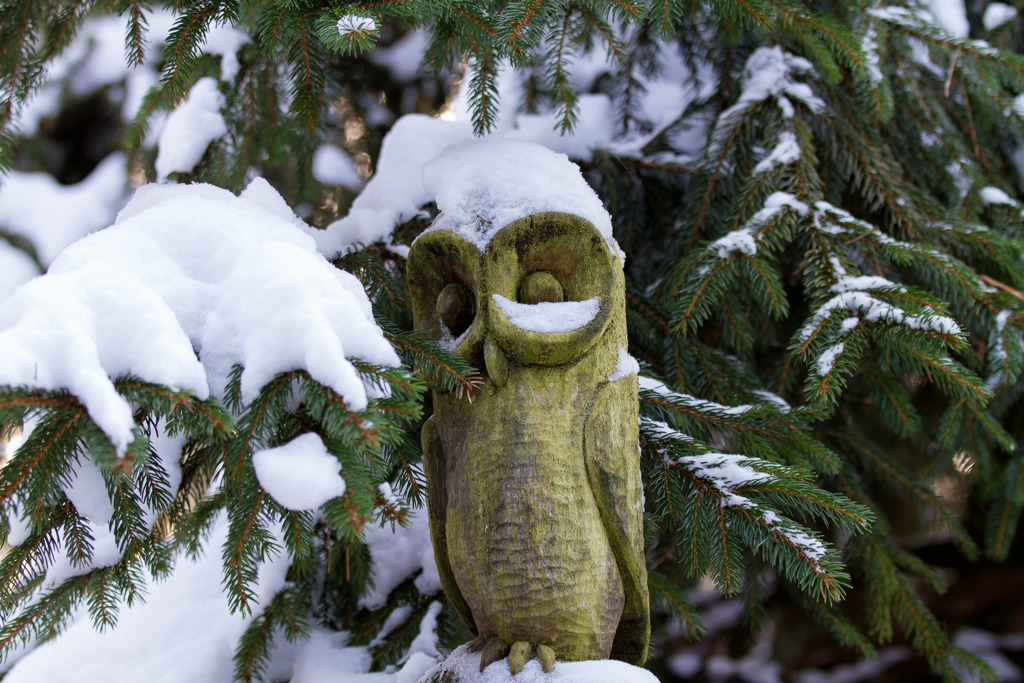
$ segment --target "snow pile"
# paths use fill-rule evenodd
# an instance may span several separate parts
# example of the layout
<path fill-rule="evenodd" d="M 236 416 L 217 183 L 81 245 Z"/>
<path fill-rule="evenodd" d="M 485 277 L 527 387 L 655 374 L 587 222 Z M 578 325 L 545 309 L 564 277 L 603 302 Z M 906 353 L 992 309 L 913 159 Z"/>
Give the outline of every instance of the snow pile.
<path fill-rule="evenodd" d="M 125 37 L 129 31 L 129 18 L 127 13 L 123 16 L 92 16 L 85 19 L 70 44 L 47 67 L 46 79 L 30 100 L 18 113 L 15 128 L 25 136 L 34 135 L 42 119 L 56 115 L 66 91 L 76 98 L 84 97 L 102 88 L 107 88 L 106 96 L 113 102 L 120 102 L 121 118 L 126 121 L 134 120 L 146 93 L 159 79 L 158 67 L 165 41 L 174 24 L 175 16 L 171 9 L 144 10 L 145 31 L 144 64 L 130 67 L 125 58 Z M 221 80 L 228 81 L 236 77 L 239 66 L 237 51 L 250 40 L 248 35 L 226 24 L 212 26 L 198 48 L 198 52 L 221 56 Z M 157 115 L 151 118 L 153 131 L 158 133 L 162 123 L 162 115 Z M 147 136 L 146 144 L 151 145 L 157 138 Z"/>
<path fill-rule="evenodd" d="M 365 647 L 345 647 L 344 643 L 347 639 L 347 634 L 315 628 L 311 632 L 309 640 L 299 645 L 294 655 L 294 668 L 283 675 L 267 676 L 264 680 L 288 680 L 292 683 L 415 683 L 437 665 L 437 658 L 411 648 L 411 654 L 399 670 L 393 673 L 368 673 L 373 658 Z"/>
<path fill-rule="evenodd" d="M 861 41 L 861 47 L 865 55 L 865 70 L 871 82 L 876 85 L 882 82 L 884 77 L 879 64 L 878 46 L 876 41 L 877 37 L 877 32 L 874 27 L 869 25 Z"/>
<path fill-rule="evenodd" d="M 82 454 L 71 473 L 69 485 L 64 488 L 65 495 L 74 505 L 78 513 L 87 518 L 85 525 L 93 541 L 90 561 L 81 565 L 72 565 L 69 559 L 65 542 L 67 537 L 59 537 L 59 547 L 47 572 L 41 588 L 50 588 L 58 585 L 68 578 L 87 573 L 93 569 L 111 566 L 117 563 L 122 557 L 109 524 L 113 511 L 113 506 L 107 494 L 104 480 L 98 468 L 88 455 Z M 28 528 L 27 520 L 19 520 Z"/>
<path fill-rule="evenodd" d="M 970 26 L 966 16 L 966 12 L 963 0 L 928 0 L 928 4 L 932 17 L 931 23 L 946 30 L 952 35 L 963 38 L 969 36 Z"/>
<path fill-rule="evenodd" d="M 742 253 L 748 255 L 754 255 L 757 250 L 757 238 L 753 231 L 762 227 L 786 209 L 791 209 L 801 216 L 808 215 L 808 206 L 791 194 L 782 192 L 774 192 L 766 198 L 763 208 L 756 212 L 747 222 L 744 227 L 730 232 L 710 244 L 710 249 L 721 259 L 727 258 L 734 253 Z"/>
<path fill-rule="evenodd" d="M 315 510 L 328 501 L 345 493 L 346 485 L 340 473 L 341 466 L 337 458 L 329 453 L 319 435 L 308 432 L 279 447 L 258 451 L 252 455 L 252 463 L 261 486 L 269 493 L 272 498 L 284 507 L 291 510 Z"/>
<path fill-rule="evenodd" d="M 734 492 L 735 489 L 755 483 L 771 480 L 773 477 L 767 473 L 759 472 L 744 463 L 747 459 L 740 455 L 711 452 L 679 458 L 677 462 L 696 476 L 712 483 L 721 495 L 722 506 L 735 507 L 754 507 L 749 499 Z"/>
<path fill-rule="evenodd" d="M 79 614 L 60 637 L 0 666 L 0 672 L 14 665 L 4 680 L 19 683 L 49 681 L 68 683 L 135 683 L 139 681 L 164 681 L 171 683 L 193 680 L 231 681 L 234 649 L 251 618 L 238 613 L 232 614 L 222 588 L 222 563 L 218 549 L 227 540 L 228 524 L 225 514 L 220 514 L 198 560 L 180 559 L 170 577 L 158 583 L 147 577 L 145 599 L 120 607 L 117 626 L 103 633 L 96 631 L 86 613 Z M 437 665 L 436 621 L 442 605 L 433 602 L 420 624 L 420 632 L 411 643 L 406 663 L 392 673 L 368 673 L 372 658 L 366 647 L 344 647 L 349 634 L 313 627 L 309 639 L 291 645 L 278 635 L 263 680 L 290 680 L 294 683 L 415 683 Z M 408 531 L 398 527 L 393 535 L 389 527 L 369 534 L 374 562 L 400 562 L 406 571 L 399 581 L 419 567 L 405 560 L 411 544 L 391 537 L 408 537 Z M 253 614 L 257 614 L 284 584 L 289 561 L 281 555 L 260 566 Z M 435 572 L 433 581 L 416 582 L 425 593 L 441 589 Z M 425 514 L 415 533 L 425 538 L 429 549 Z M 386 567 L 374 565 L 375 581 L 388 576 Z M 392 548 L 392 554 L 381 558 L 381 548 Z M 275 529 L 278 544 L 283 546 L 279 531 Z"/>
<path fill-rule="evenodd" d="M 4 679 L 5 683 L 39 683 L 43 681 L 60 681 L 64 683 L 135 683 L 139 681 L 160 681 L 175 682 L 197 680 L 230 681 L 233 674 L 233 649 L 250 620 L 239 613 L 232 614 L 221 586 L 222 570 L 219 548 L 227 539 L 228 525 L 226 515 L 221 514 L 214 526 L 202 557 L 196 561 L 180 559 L 170 577 L 160 583 L 148 579 L 145 598 L 119 608 L 117 626 L 102 633 L 96 631 L 86 613 L 80 614 L 59 638 L 38 646 L 15 663 Z M 253 607 L 255 614 L 284 584 L 288 561 L 281 556 L 261 566 L 256 591 L 258 605 Z M 287 679 L 292 666 L 286 651 L 277 653 L 270 669 L 268 680 Z"/>
<path fill-rule="evenodd" d="M 620 128 L 617 124 L 612 100 L 606 94 L 581 94 L 578 99 L 578 120 L 572 135 L 564 136 L 558 131 L 562 116 L 556 112 L 545 114 L 522 114 L 517 117 L 515 129 L 506 133 L 508 138 L 534 142 L 574 158 L 588 159 L 595 147 L 626 148 L 636 145 L 632 140 L 615 141 Z"/>
<path fill-rule="evenodd" d="M 429 230 L 449 230 L 465 238 L 483 252 L 493 235 L 511 222 L 538 212 L 553 211 L 575 214 L 591 222 L 605 238 L 613 254 L 622 255 L 612 235 L 611 219 L 600 199 L 583 177 L 578 167 L 565 156 L 536 144 L 491 137 L 451 145 L 423 167 L 423 185 L 434 196 L 441 213 Z"/>
<path fill-rule="evenodd" d="M 8 172 L 0 188 L 0 224 L 9 232 L 26 238 L 32 243 L 43 266 L 48 266 L 67 245 L 91 232 L 104 228 L 113 220 L 118 210 L 123 206 L 127 185 L 126 156 L 121 153 L 114 153 L 105 158 L 83 181 L 73 185 L 62 185 L 47 173 Z"/>
<path fill-rule="evenodd" d="M 749 228 L 745 228 L 732 231 L 712 243 L 711 248 L 719 258 L 726 258 L 735 252 L 751 255 L 755 254 L 757 249 L 755 239 Z"/>
<path fill-rule="evenodd" d="M 969 32 L 969 25 L 967 21 L 962 0 L 930 0 L 931 10 L 919 8 L 913 10 L 893 5 L 867 9 L 868 14 L 883 21 L 911 28 L 939 29 L 948 32 L 953 40 L 967 39 Z M 928 46 L 920 39 L 911 39 L 910 43 L 913 49 L 913 60 L 933 73 L 936 77 L 945 78 L 945 70 L 932 62 Z M 993 56 L 999 54 L 998 50 L 982 40 L 964 40 L 974 51 Z"/>
<path fill-rule="evenodd" d="M 447 350 L 452 351 L 458 347 L 469 334 L 469 328 L 463 331 L 457 338 L 443 322 L 439 320 L 439 323 L 442 335 L 438 342 L 439 346 Z"/>
<path fill-rule="evenodd" d="M 996 317 L 996 326 L 994 333 L 995 342 L 991 347 L 989 353 L 991 359 L 996 363 L 1004 363 L 1007 359 L 1007 352 L 1004 337 L 1006 333 L 1006 327 L 1012 315 L 1012 311 L 1004 310 L 998 313 Z"/>
<path fill-rule="evenodd" d="M 946 171 L 951 177 L 958 190 L 961 198 L 966 196 L 973 184 L 973 179 L 968 171 L 972 166 L 971 161 L 961 156 L 960 159 L 952 161 L 946 166 Z"/>
<path fill-rule="evenodd" d="M 816 366 L 820 375 L 825 378 L 831 371 L 834 366 L 836 360 L 845 349 L 845 342 L 838 342 L 825 350 L 818 358 L 816 362 Z"/>
<path fill-rule="evenodd" d="M 437 627 L 437 619 L 443 607 L 443 602 L 434 600 L 430 605 L 420 624 L 419 632 L 410 645 L 406 655 L 411 660 L 417 653 L 421 653 L 431 658 L 429 665 L 432 669 L 436 661 L 432 658 L 440 657 L 440 653 L 437 647 L 438 642 Z M 416 678 L 412 678 L 409 683 L 415 683 Z M 423 659 L 425 664 L 427 659 Z"/>
<path fill-rule="evenodd" d="M 128 66 L 125 59 L 124 42 L 128 29 L 128 16 L 91 16 L 84 21 L 71 42 L 48 66 L 45 80 L 26 105 L 18 113 L 14 127 L 22 134 L 28 136 L 34 135 L 42 119 L 56 115 L 66 89 L 73 97 L 83 97 L 101 88 L 124 83 L 124 89 L 114 88 L 108 89 L 108 96 L 115 102 L 121 97 L 121 117 L 128 122 L 135 118 L 145 92 L 160 78 L 154 66 L 158 64 L 163 43 L 173 24 L 173 13 L 164 9 L 144 12 L 147 28 L 147 42 L 143 56 L 146 63 L 137 67 Z"/>
<path fill-rule="evenodd" d="M 678 121 L 688 105 L 715 93 L 716 77 L 711 63 L 701 62 L 689 66 L 672 44 L 656 41 L 661 67 L 657 74 L 634 73 L 632 77 L 639 85 L 630 129 L 624 132 L 614 122 L 612 102 L 606 94 L 584 94 L 579 98 L 579 119 L 573 135 L 563 135 L 557 131 L 558 113 L 521 114 L 517 110 L 523 95 L 522 75 L 507 66 L 500 69 L 497 81 L 499 112 L 496 118 L 495 135 L 540 144 L 571 157 L 589 159 L 593 149 L 604 148 L 616 155 L 649 158 L 656 163 L 693 164 L 704 154 L 708 124 L 704 111 L 683 122 Z M 355 245 L 388 239 L 394 226 L 417 215 L 421 207 L 435 198 L 425 189 L 424 164 L 451 143 L 472 139 L 468 88 L 462 88 L 442 121 L 414 113 L 400 118 L 385 138 L 376 171 L 347 214 L 316 236 L 321 252 L 329 256 Z M 413 79 L 427 41 L 423 31 L 413 31 L 389 47 L 371 52 L 368 58 L 391 69 L 399 80 Z M 570 80 L 581 92 L 586 93 L 599 77 L 616 69 L 614 61 L 603 47 L 597 46 L 589 53 L 574 56 L 569 65 Z M 682 154 L 656 153 L 648 156 L 643 146 L 664 134 Z M 652 128 L 636 129 L 635 121 L 647 122 Z M 472 66 L 462 79 L 465 84 L 472 80 Z"/>
<path fill-rule="evenodd" d="M 736 492 L 740 489 L 775 479 L 776 474 L 755 469 L 752 465 L 771 466 L 770 462 L 749 458 L 736 454 L 707 451 L 693 455 L 680 457 L 670 462 L 686 469 L 690 474 L 706 483 L 716 491 L 720 506 L 748 510 L 758 518 L 763 526 L 781 535 L 799 552 L 813 562 L 820 561 L 827 554 L 827 548 L 822 541 L 796 524 L 770 510 L 763 509 L 748 497 Z M 642 426 L 662 439 L 692 447 L 698 445 L 693 439 L 671 428 L 667 424 L 646 418 L 641 418 Z M 640 377 L 641 384 L 654 382 L 648 378 Z M 662 457 L 669 458 L 663 452 Z"/>
<path fill-rule="evenodd" d="M 226 24 L 214 24 L 208 31 L 202 50 L 207 53 L 221 56 L 221 69 L 220 80 L 225 81 L 232 81 L 237 74 L 240 66 L 237 55 L 242 46 L 251 42 L 249 35 Z"/>
<path fill-rule="evenodd" d="M 1018 12 L 1016 7 L 998 2 L 992 2 L 987 6 L 982 19 L 985 31 L 991 31 L 1016 17 Z"/>
<path fill-rule="evenodd" d="M 326 230 L 313 232 L 320 253 L 331 256 L 351 245 L 370 243 L 387 238 L 396 225 L 412 218 L 420 212 L 420 207 L 434 198 L 425 188 L 424 164 L 451 143 L 472 138 L 472 128 L 467 124 L 456 124 L 416 114 L 404 116 L 396 122 L 384 139 L 374 175 L 354 202 L 347 216 L 328 225 Z"/>
<path fill-rule="evenodd" d="M 637 84 L 627 129 L 617 125 L 612 99 L 608 95 L 593 92 L 596 81 L 604 75 L 613 73 L 619 68 L 604 44 L 597 44 L 587 53 L 571 55 L 567 65 L 568 79 L 579 93 L 577 122 L 572 135 L 562 135 L 558 130 L 563 114 L 542 102 L 539 114 L 520 113 L 517 108 L 524 99 L 523 77 L 506 64 L 502 64 L 497 77 L 498 105 L 496 132 L 509 138 L 537 143 L 575 158 L 589 159 L 594 149 L 605 149 L 618 156 L 636 157 L 671 163 L 688 164 L 699 158 L 705 145 L 707 123 L 703 114 L 695 114 L 686 127 L 677 125 L 688 106 L 707 97 L 714 92 L 716 84 L 715 71 L 709 62 L 686 63 L 672 43 L 655 39 L 651 47 L 658 51 L 655 57 L 660 67 L 656 73 L 645 73 L 643 68 L 635 68 L 629 77 Z M 667 135 L 677 149 L 685 150 L 683 154 L 662 153 L 648 154 L 643 147 L 660 135 Z M 470 104 L 467 89 L 463 87 L 456 97 L 451 114 L 456 121 L 470 121 Z M 474 72 L 472 66 L 462 81 L 467 84 L 472 79 Z M 628 43 L 628 30 L 621 38 Z"/>
<path fill-rule="evenodd" d="M 618 350 L 618 355 L 616 364 L 612 372 L 607 378 L 609 382 L 615 381 L 632 374 L 638 374 L 640 370 L 639 364 L 636 359 L 631 356 L 624 347 L 620 346 Z"/>
<path fill-rule="evenodd" d="M 455 650 L 444 663 L 443 671 L 452 675 L 454 681 L 461 683 L 524 683 L 657 683 L 658 679 L 647 670 L 617 660 L 595 660 L 575 662 L 556 662 L 550 675 L 544 673 L 539 662 L 535 658 L 530 660 L 519 674 L 514 677 L 510 674 L 507 658 L 493 663 L 480 673 L 480 653 L 470 653 L 466 644 Z"/>
<path fill-rule="evenodd" d="M 64 489 L 65 494 L 85 520 L 85 526 L 93 540 L 91 558 L 86 563 L 74 564 L 69 560 L 66 544 L 68 540 L 64 535 L 58 537 L 52 562 L 40 587 L 50 588 L 58 585 L 70 577 L 83 575 L 94 569 L 111 566 L 120 561 L 123 556 L 110 525 L 113 509 L 103 477 L 98 467 L 88 455 L 80 454 L 68 477 L 68 484 Z M 155 452 L 155 462 L 168 476 L 167 487 L 170 492 L 176 492 L 182 478 L 179 461 L 184 441 L 183 436 L 173 437 L 157 434 L 150 440 Z M 140 499 L 144 531 L 147 535 L 165 508 L 152 506 Z M 29 525 L 27 520 L 16 517 L 10 521 L 15 532 L 7 541 L 12 545 L 18 545 L 29 536 Z M 30 432 L 34 425 L 31 421 L 25 430 Z"/>
<path fill-rule="evenodd" d="M 797 75 L 811 75 L 815 73 L 812 64 L 805 59 L 786 53 L 780 46 L 760 47 L 748 57 L 743 74 L 740 95 L 736 103 L 722 113 L 715 131 L 729 131 L 749 108 L 759 104 L 770 97 L 774 98 L 784 118 L 792 118 L 794 114 L 792 98 L 802 103 L 813 112 L 821 112 L 825 106 L 824 102 L 814 94 L 810 86 L 795 79 Z M 714 157 L 714 149 L 723 142 L 719 139 L 709 153 Z"/>
<path fill-rule="evenodd" d="M 533 304 L 524 304 L 512 301 L 498 294 L 492 294 L 492 298 L 499 309 L 511 323 L 522 330 L 545 333 L 569 332 L 583 327 L 592 321 L 600 309 L 600 300 L 598 296 L 584 301 L 544 302 Z"/>
<path fill-rule="evenodd" d="M 938 28 L 950 34 L 953 39 L 966 38 L 969 34 L 969 23 L 966 16 L 963 0 L 927 0 L 925 7 L 919 5 L 912 10 L 907 8 L 894 5 L 879 7 L 875 6 L 867 10 L 869 14 L 884 21 L 909 27 L 926 28 Z M 913 59 L 939 77 L 943 77 L 943 70 L 932 62 L 927 45 L 919 39 L 913 39 L 911 43 L 914 54 Z M 973 47 L 983 49 L 990 47 L 982 41 L 970 41 Z"/>
<path fill-rule="evenodd" d="M 348 14 L 343 16 L 338 20 L 336 25 L 338 32 L 341 36 L 348 37 L 353 34 L 362 34 L 376 29 L 377 25 L 373 18 L 364 16 Z"/>
<path fill-rule="evenodd" d="M 762 160 L 754 167 L 753 175 L 759 175 L 771 171 L 778 166 L 785 166 L 800 158 L 800 148 L 795 135 L 789 131 L 783 131 L 779 137 L 779 141 L 775 148 Z"/>
<path fill-rule="evenodd" d="M 837 357 L 846 348 L 842 339 L 856 330 L 861 321 L 897 325 L 913 330 L 952 336 L 963 335 L 960 326 L 950 317 L 928 312 L 911 315 L 902 309 L 881 299 L 877 295 L 904 293 L 906 288 L 883 277 L 848 274 L 836 255 L 830 259 L 835 280 L 830 289 L 836 294 L 819 308 L 799 332 L 799 339 L 806 341 L 833 315 L 842 310 L 851 314 L 843 319 L 839 331 L 840 341 L 826 349 L 816 362 L 817 369 L 823 376 L 831 370 Z M 869 224 L 854 218 L 847 212 L 823 201 L 815 202 L 813 224 L 823 233 L 835 236 L 854 235 L 883 245 L 898 245 L 910 251 L 926 252 L 931 259 L 946 260 L 946 256 L 940 253 L 897 241 L 885 235 Z"/>
<path fill-rule="evenodd" d="M 766 402 L 774 405 L 784 411 L 788 411 L 792 409 L 792 407 L 787 401 L 777 394 L 773 392 L 761 390 L 751 392 L 756 396 Z"/>
<path fill-rule="evenodd" d="M 39 269 L 29 256 L 25 252 L 15 248 L 0 238 L 0 301 L 2 301 L 13 293 L 16 288 L 39 274 Z M 2 195 L 0 195 L 0 202 L 2 202 Z"/>
<path fill-rule="evenodd" d="M 359 600 L 359 606 L 374 609 L 383 605 L 389 593 L 404 580 L 416 572 L 422 570 L 414 583 L 421 594 L 428 595 L 442 589 L 433 553 L 426 511 L 410 512 L 406 526 L 369 527 L 363 535 L 371 553 L 374 588 Z"/>
<path fill-rule="evenodd" d="M 368 59 L 373 62 L 389 69 L 398 81 L 409 81 L 416 77 L 419 70 L 423 55 L 429 44 L 429 34 L 425 29 L 419 28 L 410 31 L 404 36 L 385 48 L 378 48 L 367 55 Z"/>
<path fill-rule="evenodd" d="M 350 188 L 357 188 L 361 186 L 362 181 L 355 166 L 348 155 L 336 146 L 329 144 L 324 144 L 319 147 L 314 155 L 312 163 L 312 174 L 317 181 L 329 186 L 344 186 Z"/>
<path fill-rule="evenodd" d="M 373 321 L 370 303 L 358 280 L 327 262 L 278 194 L 263 179 L 257 179 L 238 197 L 225 190 L 206 185 L 174 186 L 147 185 L 140 189 L 112 226 L 72 245 L 51 265 L 48 275 L 30 281 L 0 305 L 0 384 L 55 390 L 65 388 L 82 400 L 93 419 L 122 453 L 133 437 L 132 408 L 115 390 L 110 378 L 131 373 L 147 381 L 188 390 L 201 398 L 222 392 L 233 365 L 242 363 L 241 400 L 250 402 L 266 382 L 280 372 L 302 367 L 316 380 L 336 391 L 354 411 L 365 408 L 369 393 L 348 357 L 396 367 L 400 360 Z"/>
<path fill-rule="evenodd" d="M 869 233 L 872 239 L 882 244 L 895 244 L 896 242 L 876 229 L 873 225 L 855 218 L 848 212 L 824 201 L 817 201 L 814 205 L 814 211 L 812 217 L 815 228 L 827 234 L 834 236 Z"/>
<path fill-rule="evenodd" d="M 1003 190 L 992 186 L 986 186 L 980 190 L 980 195 L 984 205 L 1003 204 L 1014 206 L 1018 206 L 1018 202 L 1009 197 Z"/>
<path fill-rule="evenodd" d="M 155 163 L 158 179 L 162 181 L 173 172 L 189 173 L 201 160 L 211 142 L 227 134 L 227 127 L 220 112 L 224 105 L 224 98 L 218 88 L 218 83 L 214 78 L 205 77 L 198 80 L 192 87 L 185 102 L 178 106 L 168 117 L 159 138 L 159 150 Z"/>

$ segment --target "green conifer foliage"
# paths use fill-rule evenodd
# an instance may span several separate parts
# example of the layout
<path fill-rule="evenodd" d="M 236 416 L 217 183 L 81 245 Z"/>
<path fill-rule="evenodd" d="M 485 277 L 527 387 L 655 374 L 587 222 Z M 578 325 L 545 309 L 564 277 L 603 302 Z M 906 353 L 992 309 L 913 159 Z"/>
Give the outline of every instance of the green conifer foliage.
<path fill-rule="evenodd" d="M 925 599 L 947 581 L 905 543 L 925 531 L 946 533 L 966 560 L 1009 556 L 1024 504 L 1024 332 L 1024 207 L 1015 157 L 1024 137 L 1024 37 L 1019 19 L 988 29 L 973 5 L 968 38 L 935 27 L 912 0 L 887 4 L 777 0 L 548 1 L 370 0 L 366 2 L 179 0 L 163 57 L 162 80 L 149 91 L 135 120 L 124 125 L 124 148 L 155 178 L 143 137 L 156 114 L 174 107 L 198 78 L 221 74 L 219 57 L 199 51 L 210 28 L 227 23 L 250 35 L 233 78 L 219 80 L 229 134 L 213 143 L 195 170 L 174 177 L 241 190 L 253 169 L 273 181 L 291 204 L 316 203 L 311 220 L 320 228 L 353 199 L 349 191 L 325 187 L 310 176 L 311 156 L 324 139 L 339 139 L 346 124 L 370 129 L 357 150 L 375 162 L 385 124 L 371 124 L 364 93 L 381 71 L 365 58 L 386 27 L 428 31 L 421 99 L 435 112 L 445 97 L 436 87 L 464 62 L 474 130 L 483 135 L 498 125 L 501 72 L 515 71 L 523 85 L 522 111 L 552 111 L 559 132 L 574 131 L 582 105 L 569 68 L 594 49 L 606 52 L 613 66 L 592 88 L 612 96 L 617 127 L 647 136 L 638 154 L 599 148 L 578 163 L 614 218 L 615 235 L 625 252 L 630 353 L 641 361 L 640 428 L 651 597 L 661 616 L 695 639 L 705 630 L 685 591 L 706 575 L 724 595 L 742 594 L 747 624 L 756 631 L 765 621 L 766 580 L 771 573 L 799 607 L 862 657 L 895 638 L 905 640 L 947 681 L 965 666 L 990 675 L 982 660 L 954 646 Z M 31 519 L 31 535 L 0 562 L 0 651 L 56 636 L 76 605 L 85 605 L 97 629 L 114 625 L 119 605 L 140 599 L 144 573 L 167 575 L 179 554 L 196 554 L 221 510 L 231 519 L 222 584 L 233 609 L 251 613 L 257 569 L 275 549 L 270 526 L 281 523 L 290 567 L 286 586 L 255 615 L 236 650 L 236 681 L 258 680 L 268 661 L 275 631 L 297 640 L 314 624 L 351 632 L 351 644 L 370 646 L 376 671 L 400 660 L 437 595 L 421 595 L 410 576 L 374 611 L 357 604 L 373 583 L 363 532 L 377 521 L 401 524 L 424 499 L 418 427 L 430 412 L 428 385 L 470 394 L 479 383 L 474 369 L 412 330 L 402 257 L 380 242 L 334 256 L 335 265 L 356 275 L 369 292 L 379 324 L 404 361 L 402 369 L 359 365 L 364 380 L 391 388 L 359 413 L 300 370 L 281 374 L 243 406 L 237 368 L 222 404 L 121 376 L 115 386 L 136 410 L 137 438 L 122 458 L 72 394 L 0 387 L 0 436 L 33 421 L 31 435 L 0 473 L 0 504 Z M 12 131 L 12 119 L 87 16 L 109 12 L 130 17 L 125 59 L 142 61 L 147 29 L 143 2 L 5 0 L 0 21 L 0 164 L 28 145 Z M 343 463 L 347 493 L 323 505 L 321 516 L 281 508 L 258 484 L 250 455 L 310 431 Z M 121 562 L 40 588 L 60 537 L 79 566 L 91 558 L 93 540 L 63 489 L 73 462 L 89 453 L 99 465 L 111 500 Z M 643 75 L 659 72 L 663 50 L 675 50 L 689 65 L 708 64 L 707 87 L 671 122 L 642 119 Z M 185 436 L 181 485 L 173 491 L 149 443 L 154 432 Z M 986 523 L 952 512 L 935 485 L 943 477 L 957 481 Z M 449 604 L 436 619 L 442 647 L 452 648 L 470 637 Z M 394 228 L 394 244 L 409 244 L 437 211 L 427 204 L 420 215 Z M 701 154 L 687 156 L 682 140 L 706 130 Z M 150 532 L 142 519 L 142 503 L 163 512 Z M 403 84 L 391 83 L 389 106 L 394 108 Z M 396 492 L 398 504 L 379 493 L 384 481 Z M 842 598 L 855 593 L 859 609 L 847 610 Z"/>

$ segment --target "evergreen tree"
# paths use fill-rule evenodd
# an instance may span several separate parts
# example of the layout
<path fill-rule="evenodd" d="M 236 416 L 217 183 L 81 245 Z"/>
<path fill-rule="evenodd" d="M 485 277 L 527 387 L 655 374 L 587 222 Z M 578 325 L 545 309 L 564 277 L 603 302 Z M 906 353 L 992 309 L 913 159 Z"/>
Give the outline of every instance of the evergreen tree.
<path fill-rule="evenodd" d="M 148 7 L 141 3 L 8 0 L 0 23 L 3 162 L 13 169 L 45 170 L 67 182 L 85 177 L 107 153 L 122 148 L 134 184 L 161 179 L 208 182 L 236 193 L 263 176 L 321 233 L 331 263 L 358 278 L 401 365 L 354 360 L 371 397 L 359 410 L 305 368 L 289 369 L 248 392 L 240 363 L 209 398 L 126 374 L 109 378 L 132 412 L 134 439 L 122 446 L 69 387 L 0 387 L 0 432 L 29 434 L 0 474 L 1 525 L 20 540 L 0 562 L 0 651 L 55 637 L 81 604 L 99 629 L 114 625 L 119 605 L 141 599 L 147 575 L 167 576 L 180 556 L 197 554 L 221 513 L 228 519 L 222 583 L 232 609 L 252 616 L 235 652 L 235 680 L 261 680 L 276 638 L 301 641 L 313 627 L 348 631 L 351 644 L 368 647 L 374 671 L 399 663 L 429 618 L 445 651 L 470 638 L 452 608 L 408 575 L 374 609 L 359 601 L 373 586 L 366 530 L 380 523 L 404 524 L 424 500 L 418 429 L 430 412 L 427 385 L 471 394 L 480 381 L 466 362 L 412 329 L 402 254 L 438 211 L 428 199 L 381 229 L 347 237 L 337 223 L 357 194 L 315 168 L 325 140 L 343 148 L 365 174 L 382 166 L 382 137 L 400 114 L 465 108 L 477 135 L 503 131 L 568 151 L 607 206 L 626 259 L 630 353 L 641 362 L 641 436 L 648 563 L 658 650 L 671 655 L 673 634 L 702 635 L 701 615 L 686 594 L 704 576 L 723 594 L 743 596 L 744 622 L 755 633 L 764 627 L 772 582 L 843 645 L 868 658 L 879 644 L 903 639 L 945 680 L 991 673 L 981 659 L 954 645 L 927 601 L 948 579 L 909 545 L 916 535 L 945 534 L 965 560 L 1004 561 L 1011 553 L 1024 503 L 1024 457 L 1014 449 L 1024 434 L 1024 248 L 1018 148 L 1024 135 L 1024 32 L 1012 7 L 978 1 L 958 17 L 954 3 L 866 5 L 824 1 L 488 2 L 409 0 L 347 4 L 309 0 L 176 2 L 160 57 L 147 44 Z M 251 456 L 313 432 L 340 463 L 346 491 L 314 512 L 287 509 L 261 486 Z M 133 110 L 125 104 L 131 76 L 84 93 L 74 88 L 83 57 L 65 55 L 88 22 L 109 14 L 124 17 L 126 62 L 159 68 L 160 76 Z M 109 498 L 118 558 L 111 565 L 94 558 L 95 529 L 69 495 L 77 461 L 96 462 Z M 49 87 L 62 95 L 64 108 L 34 136 L 17 133 L 19 110 Z M 123 133 L 123 143 L 60 146 L 57 130 L 85 110 L 95 129 Z M 423 41 L 423 70 L 412 75 L 378 59 L 381 41 Z M 287 581 L 275 596 L 260 602 L 254 592 L 259 567 L 278 551 L 288 559 Z M 0 226 L 0 238 L 44 268 L 53 260 L 11 226 Z M 174 136 L 171 119 L 187 108 L 219 117 L 221 126 L 192 123 L 191 134 Z M 165 436 L 179 439 L 180 484 L 159 452 Z M 242 35 L 232 50 L 210 40 L 226 26 Z M 951 486 L 970 501 L 958 512 L 938 493 Z M 48 571 L 61 560 L 79 569 L 51 585 Z M 172 111 L 155 150 L 146 132 Z M 452 101 L 451 85 L 463 69 L 461 100 Z"/>

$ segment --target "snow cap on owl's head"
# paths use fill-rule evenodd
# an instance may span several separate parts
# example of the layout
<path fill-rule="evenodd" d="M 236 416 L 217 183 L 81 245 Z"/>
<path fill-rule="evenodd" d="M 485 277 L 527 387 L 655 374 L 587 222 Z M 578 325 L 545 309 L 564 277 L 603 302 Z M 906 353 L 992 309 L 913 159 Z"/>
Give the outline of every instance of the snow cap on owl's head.
<path fill-rule="evenodd" d="M 440 214 L 429 230 L 449 230 L 472 242 L 482 253 L 496 232 L 514 221 L 536 213 L 552 211 L 577 215 L 591 222 L 605 238 L 611 251 L 622 260 L 622 253 L 612 235 L 611 218 L 597 195 L 583 177 L 578 166 L 564 154 L 556 153 L 541 145 L 495 136 L 451 144 L 423 166 L 423 185 L 435 198 Z"/>

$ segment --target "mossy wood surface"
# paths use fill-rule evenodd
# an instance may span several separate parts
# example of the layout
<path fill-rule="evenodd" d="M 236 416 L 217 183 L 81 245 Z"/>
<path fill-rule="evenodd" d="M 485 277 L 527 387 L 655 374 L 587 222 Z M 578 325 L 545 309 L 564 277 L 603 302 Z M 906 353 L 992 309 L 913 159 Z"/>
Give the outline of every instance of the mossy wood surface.
<path fill-rule="evenodd" d="M 434 414 L 423 433 L 431 533 L 444 589 L 475 636 L 499 638 L 506 648 L 516 643 L 550 646 L 560 660 L 617 658 L 639 665 L 645 661 L 650 629 L 637 438 L 637 378 L 634 374 L 609 382 L 621 348 L 627 347 L 622 266 L 592 224 L 571 214 L 542 213 L 516 221 L 497 233 L 483 254 L 461 237 L 448 231 L 427 232 L 416 241 L 409 256 L 408 275 L 417 327 L 436 337 L 462 338 L 454 350 L 480 369 L 486 384 L 470 396 L 434 391 Z M 493 302 L 494 293 L 522 303 L 599 298 L 600 310 L 591 322 L 571 332 L 537 333 L 513 326 Z"/>

